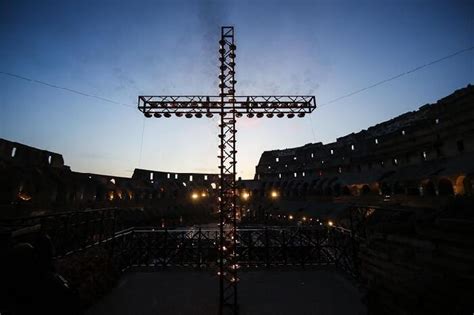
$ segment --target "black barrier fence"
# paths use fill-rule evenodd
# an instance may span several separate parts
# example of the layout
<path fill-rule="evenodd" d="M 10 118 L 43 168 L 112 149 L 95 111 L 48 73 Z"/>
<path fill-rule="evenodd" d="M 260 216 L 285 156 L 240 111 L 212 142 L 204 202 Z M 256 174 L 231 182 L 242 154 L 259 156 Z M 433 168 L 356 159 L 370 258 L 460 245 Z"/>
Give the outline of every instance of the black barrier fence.
<path fill-rule="evenodd" d="M 237 230 L 237 268 L 270 267 L 282 267 L 299 266 L 304 267 L 333 265 L 341 269 L 346 273 L 354 278 L 358 278 L 358 262 L 357 255 L 359 242 L 346 231 L 331 227 L 320 227 L 298 228 L 266 227 L 262 228 L 243 228 Z M 122 270 L 132 267 L 150 267 L 162 269 L 169 267 L 215 268 L 219 258 L 218 235 L 218 229 L 191 228 L 187 229 L 173 229 L 131 228 L 117 234 L 114 240 L 114 259 Z"/>
<path fill-rule="evenodd" d="M 95 246 L 103 246 L 114 264 L 121 271 L 136 267 L 148 267 L 160 269 L 171 267 L 217 268 L 219 256 L 219 230 L 215 228 L 191 227 L 170 229 L 149 227 L 135 227 L 123 217 L 130 210 L 112 208 L 72 212 L 66 212 L 40 216 L 4 220 L 0 220 L 0 228 L 7 234 L 10 244 L 30 240 L 32 235 L 40 233 L 49 237 L 55 250 L 56 259 L 81 252 Z M 242 227 L 237 229 L 237 264 L 235 268 L 310 266 L 321 266 L 332 265 L 342 270 L 352 277 L 357 278 L 359 273 L 358 252 L 361 238 L 347 229 L 333 226 L 322 225 L 297 227 L 287 226 L 258 226 Z"/>

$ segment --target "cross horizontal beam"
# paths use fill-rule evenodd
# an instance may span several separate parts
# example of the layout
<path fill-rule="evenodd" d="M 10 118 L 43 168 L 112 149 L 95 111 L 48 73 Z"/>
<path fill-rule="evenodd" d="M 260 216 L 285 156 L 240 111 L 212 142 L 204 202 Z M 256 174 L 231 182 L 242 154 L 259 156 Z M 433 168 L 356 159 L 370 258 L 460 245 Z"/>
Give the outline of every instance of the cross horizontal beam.
<path fill-rule="evenodd" d="M 282 118 L 285 114 L 292 118 L 295 114 L 301 117 L 312 112 L 316 107 L 316 101 L 314 96 L 233 96 L 229 97 L 222 103 L 222 96 L 139 96 L 138 101 L 138 109 L 148 117 L 171 117 L 172 115 L 199 118 L 205 115 L 210 118 L 215 114 L 221 114 L 223 108 L 225 113 L 231 113 L 235 111 L 238 118 L 245 114 L 251 117 L 256 116 L 261 118 L 265 114 L 270 117 L 274 115 Z"/>

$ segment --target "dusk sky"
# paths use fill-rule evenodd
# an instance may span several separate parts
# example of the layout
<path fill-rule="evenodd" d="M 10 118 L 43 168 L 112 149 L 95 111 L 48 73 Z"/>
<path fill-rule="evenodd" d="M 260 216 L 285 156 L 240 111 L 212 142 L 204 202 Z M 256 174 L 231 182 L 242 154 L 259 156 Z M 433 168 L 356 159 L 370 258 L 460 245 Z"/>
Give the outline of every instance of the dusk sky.
<path fill-rule="evenodd" d="M 341 96 L 459 51 L 474 46 L 474 1 L 263 1 L 259 0 L 247 1 L 38 1 L 0 0 L 0 71 L 110 99 L 125 105 L 120 105 L 0 74 L 0 137 L 63 154 L 66 163 L 75 171 L 130 176 L 135 168 L 183 172 L 218 172 L 218 119 L 145 119 L 136 107 L 137 95 L 218 95 L 218 43 L 221 25 L 234 25 L 236 34 L 237 52 L 236 64 L 237 95 L 299 94 L 316 96 L 317 104 L 324 104 Z M 470 50 L 397 79 L 321 107 L 304 119 L 242 119 L 238 121 L 238 177 L 252 178 L 261 153 L 265 150 L 290 148 L 313 142 L 333 142 L 338 137 L 360 130 L 437 100 L 474 81 L 474 50 Z"/>

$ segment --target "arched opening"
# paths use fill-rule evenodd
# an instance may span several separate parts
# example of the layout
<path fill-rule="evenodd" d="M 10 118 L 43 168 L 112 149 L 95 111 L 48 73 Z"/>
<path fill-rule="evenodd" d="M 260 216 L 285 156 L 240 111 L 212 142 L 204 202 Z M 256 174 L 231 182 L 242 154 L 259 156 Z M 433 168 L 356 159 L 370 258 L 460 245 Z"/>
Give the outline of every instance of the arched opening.
<path fill-rule="evenodd" d="M 436 194 L 435 186 L 431 180 L 426 180 L 422 185 L 423 191 L 423 195 L 426 196 L 435 196 Z"/>
<path fill-rule="evenodd" d="M 473 186 L 472 177 L 470 176 L 461 175 L 456 179 L 455 186 L 455 194 L 458 195 L 472 195 L 473 193 Z"/>
<path fill-rule="evenodd" d="M 315 195 L 316 186 L 319 179 L 316 179 L 312 181 L 308 188 L 307 194 L 308 193 L 310 195 Z"/>
<path fill-rule="evenodd" d="M 366 195 L 370 194 L 370 187 L 366 184 L 362 186 L 361 191 L 361 195 Z"/>
<path fill-rule="evenodd" d="M 326 178 L 325 178 L 321 180 L 316 184 L 315 190 L 315 194 L 318 195 L 323 195 L 324 192 L 323 188 L 328 179 Z"/>
<path fill-rule="evenodd" d="M 395 182 L 393 185 L 393 193 L 396 194 L 405 194 L 405 189 L 399 182 Z"/>
<path fill-rule="evenodd" d="M 464 175 L 462 175 L 457 177 L 455 185 L 455 194 L 458 195 L 463 195 L 467 194 L 465 182 L 466 180 L 466 176 Z"/>
<path fill-rule="evenodd" d="M 98 201 L 104 201 L 106 198 L 106 189 L 103 184 L 99 184 L 96 188 L 95 196 L 96 196 L 95 200 Z"/>
<path fill-rule="evenodd" d="M 389 195 L 391 194 L 391 190 L 388 184 L 384 182 L 382 183 L 381 183 L 380 187 L 380 191 L 382 195 Z M 369 190 L 370 192 L 370 189 Z"/>
<path fill-rule="evenodd" d="M 301 190 L 301 196 L 306 197 L 308 190 L 309 183 L 308 185 L 308 183 L 304 183 Z"/>
<path fill-rule="evenodd" d="M 450 180 L 445 178 L 443 178 L 439 180 L 438 185 L 438 189 L 439 195 L 445 196 L 449 196 L 454 195 L 454 191 L 453 186 Z"/>
<path fill-rule="evenodd" d="M 291 196 L 292 188 L 293 190 L 294 183 L 292 180 L 286 187 L 286 188 L 283 193 L 284 196 L 287 197 Z"/>
<path fill-rule="evenodd" d="M 328 185 L 324 190 L 324 195 L 329 196 L 331 196 L 333 192 L 331 187 Z"/>
<path fill-rule="evenodd" d="M 292 192 L 292 196 L 296 197 L 299 196 L 301 183 L 297 183 L 294 187 L 293 191 Z"/>
<path fill-rule="evenodd" d="M 352 195 L 351 194 L 350 190 L 348 186 L 344 186 L 342 189 L 342 195 L 348 196 Z"/>

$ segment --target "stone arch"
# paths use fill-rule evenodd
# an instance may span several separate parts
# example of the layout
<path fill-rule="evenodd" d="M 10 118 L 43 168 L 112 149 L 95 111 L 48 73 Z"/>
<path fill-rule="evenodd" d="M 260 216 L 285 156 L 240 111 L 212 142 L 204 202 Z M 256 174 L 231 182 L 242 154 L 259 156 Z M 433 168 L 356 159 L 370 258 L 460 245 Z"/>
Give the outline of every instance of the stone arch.
<path fill-rule="evenodd" d="M 327 181 L 327 182 L 324 189 L 324 195 L 329 196 L 333 195 L 334 193 L 333 188 L 333 184 L 339 179 L 336 177 L 334 177 Z"/>
<path fill-rule="evenodd" d="M 17 194 L 16 198 L 18 198 L 23 201 L 29 201 L 33 198 L 33 201 L 36 193 L 36 187 L 34 181 L 29 177 L 24 177 L 24 178 L 20 183 L 17 190 Z"/>
<path fill-rule="evenodd" d="M 346 185 L 344 186 L 343 186 L 341 191 L 342 195 L 346 196 L 350 196 L 351 194 L 351 192 L 348 186 Z"/>
<path fill-rule="evenodd" d="M 390 195 L 391 193 L 391 189 L 389 185 L 386 182 L 382 182 L 380 185 L 380 192 L 384 195 Z M 361 191 L 362 193 L 362 188 Z"/>
<path fill-rule="evenodd" d="M 282 192 L 284 196 L 288 196 L 287 197 L 291 195 L 291 191 L 292 191 L 294 185 L 294 181 L 290 181 L 285 187 L 284 191 Z"/>
<path fill-rule="evenodd" d="M 315 194 L 318 195 L 323 195 L 324 191 L 324 186 L 325 184 L 328 180 L 328 178 L 324 178 L 320 180 L 319 180 L 316 185 L 315 188 Z"/>
<path fill-rule="evenodd" d="M 308 193 L 308 190 L 309 184 L 310 183 L 306 182 L 302 185 L 301 192 L 301 196 L 306 197 Z"/>
<path fill-rule="evenodd" d="M 435 186 L 432 180 L 424 180 L 426 181 L 422 182 L 423 194 L 425 196 L 434 196 L 436 195 L 436 191 Z"/>
<path fill-rule="evenodd" d="M 259 194 L 259 190 L 255 188 L 255 189 L 252 190 L 252 196 L 258 196 Z"/>
<path fill-rule="evenodd" d="M 394 194 L 405 194 L 406 192 L 406 191 L 405 187 L 398 181 L 393 184 L 393 190 Z"/>
<path fill-rule="evenodd" d="M 473 186 L 472 177 L 468 175 L 461 175 L 456 178 L 455 185 L 455 191 L 456 195 L 472 195 L 473 193 Z"/>
<path fill-rule="evenodd" d="M 455 181 L 455 194 L 458 195 L 465 195 L 466 193 L 466 184 L 465 186 L 466 177 L 465 175 L 461 175 L 457 177 Z"/>
<path fill-rule="evenodd" d="M 324 190 L 324 195 L 329 196 L 331 196 L 333 193 L 333 191 L 330 185 L 327 185 Z"/>
<path fill-rule="evenodd" d="M 106 186 L 100 183 L 96 186 L 95 196 L 96 196 L 95 200 L 98 201 L 103 201 L 106 199 L 107 191 Z"/>
<path fill-rule="evenodd" d="M 449 179 L 445 178 L 441 178 L 438 182 L 438 194 L 444 196 L 449 196 L 454 195 L 454 191 L 452 183 Z"/>
<path fill-rule="evenodd" d="M 291 191 L 291 195 L 295 197 L 298 196 L 299 196 L 299 192 L 301 184 L 302 183 L 298 182 L 294 185 L 292 192 Z"/>
<path fill-rule="evenodd" d="M 365 184 L 361 187 L 360 194 L 361 195 L 367 195 L 371 193 L 371 191 L 369 185 Z"/>

